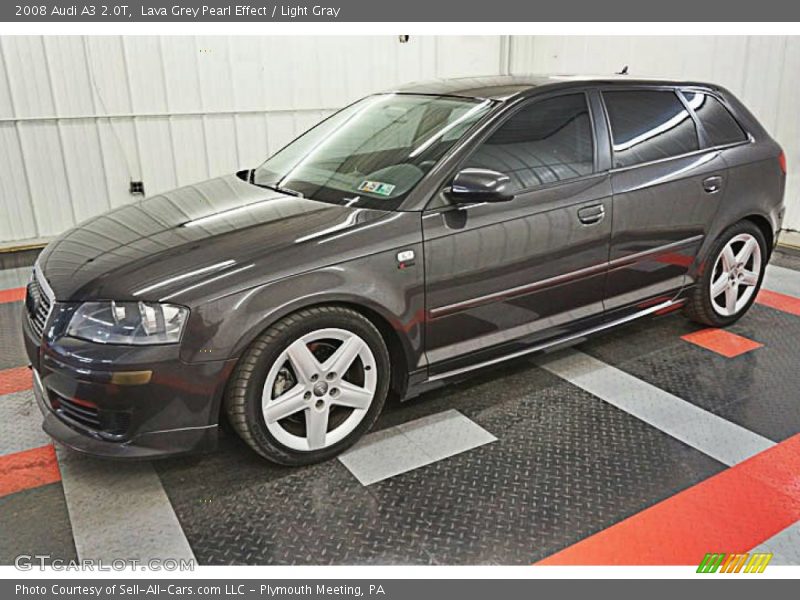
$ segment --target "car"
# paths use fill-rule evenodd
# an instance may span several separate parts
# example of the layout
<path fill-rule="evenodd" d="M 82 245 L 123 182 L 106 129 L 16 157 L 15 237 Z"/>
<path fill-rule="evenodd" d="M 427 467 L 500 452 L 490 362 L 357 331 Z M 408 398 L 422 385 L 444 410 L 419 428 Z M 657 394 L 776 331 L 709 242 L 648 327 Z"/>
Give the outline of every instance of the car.
<path fill-rule="evenodd" d="M 423 82 L 359 100 L 309 130 L 257 167 L 150 197 L 90 219 L 53 240 L 38 257 L 28 289 L 22 325 L 45 431 L 65 445 L 81 452 L 112 458 L 151 458 L 214 448 L 224 418 L 254 451 L 277 464 L 300 465 L 329 459 L 346 450 L 373 427 L 388 397 L 403 400 L 510 359 L 563 345 L 632 320 L 683 308 L 690 319 L 716 328 L 730 325 L 745 313 L 756 297 L 783 218 L 786 165 L 782 149 L 734 95 L 718 85 L 627 77 L 505 76 Z"/>

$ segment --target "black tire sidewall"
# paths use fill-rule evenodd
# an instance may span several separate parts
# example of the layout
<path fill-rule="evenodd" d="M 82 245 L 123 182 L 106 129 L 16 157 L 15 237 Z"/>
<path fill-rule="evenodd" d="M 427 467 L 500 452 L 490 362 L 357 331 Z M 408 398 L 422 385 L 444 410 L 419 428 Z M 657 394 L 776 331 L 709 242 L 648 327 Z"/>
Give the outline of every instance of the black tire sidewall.
<path fill-rule="evenodd" d="M 324 309 L 300 311 L 286 327 L 273 329 L 274 335 L 265 349 L 256 357 L 256 366 L 248 380 L 245 396 L 245 414 L 253 441 L 265 457 L 282 464 L 293 465 L 309 464 L 326 460 L 335 456 L 351 446 L 373 426 L 383 407 L 389 389 L 390 369 L 389 355 L 386 345 L 377 328 L 367 319 L 358 313 L 349 309 Z M 357 427 L 341 441 L 327 448 L 314 451 L 298 451 L 287 447 L 277 440 L 268 430 L 262 412 L 262 393 L 269 370 L 282 352 L 297 339 L 313 331 L 327 328 L 337 328 L 350 331 L 363 339 L 368 345 L 376 360 L 377 380 L 376 392 L 369 410 Z"/>

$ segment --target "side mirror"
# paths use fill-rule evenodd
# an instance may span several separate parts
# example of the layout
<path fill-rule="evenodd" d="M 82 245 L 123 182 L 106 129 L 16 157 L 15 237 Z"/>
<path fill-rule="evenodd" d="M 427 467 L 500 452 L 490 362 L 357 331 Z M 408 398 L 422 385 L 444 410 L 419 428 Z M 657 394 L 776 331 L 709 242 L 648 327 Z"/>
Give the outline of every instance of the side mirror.
<path fill-rule="evenodd" d="M 486 169 L 474 168 L 465 168 L 457 173 L 452 182 L 449 194 L 453 200 L 459 203 L 484 202 L 503 202 L 512 200 L 514 196 L 511 190 L 512 183 L 510 177 L 502 173 Z"/>

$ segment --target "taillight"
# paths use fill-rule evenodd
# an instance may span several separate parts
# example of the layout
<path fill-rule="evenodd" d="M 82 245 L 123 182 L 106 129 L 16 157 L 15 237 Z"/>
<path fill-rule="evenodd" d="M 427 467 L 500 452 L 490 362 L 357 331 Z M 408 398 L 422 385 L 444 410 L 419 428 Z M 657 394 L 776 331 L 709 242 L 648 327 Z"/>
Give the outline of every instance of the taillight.
<path fill-rule="evenodd" d="M 786 173 L 787 175 L 787 165 L 785 153 L 782 151 L 779 156 L 778 159 L 779 164 L 781 169 L 785 176 Z"/>

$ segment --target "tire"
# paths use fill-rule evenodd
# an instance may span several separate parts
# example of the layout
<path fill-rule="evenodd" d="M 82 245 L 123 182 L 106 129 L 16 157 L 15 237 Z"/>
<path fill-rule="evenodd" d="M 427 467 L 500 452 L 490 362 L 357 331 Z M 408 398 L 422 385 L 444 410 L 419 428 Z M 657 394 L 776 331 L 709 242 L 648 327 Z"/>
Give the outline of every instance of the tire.
<path fill-rule="evenodd" d="M 390 384 L 390 359 L 386 344 L 378 330 L 369 320 L 357 311 L 342 306 L 322 306 L 301 310 L 282 319 L 263 332 L 246 350 L 236 365 L 226 388 L 224 408 L 230 423 L 241 438 L 257 453 L 275 463 L 291 466 L 306 465 L 330 459 L 351 446 L 374 425 L 385 403 Z M 335 371 L 344 365 L 341 373 Z"/>
<path fill-rule="evenodd" d="M 726 229 L 715 242 L 709 251 L 709 259 L 687 302 L 685 313 L 693 321 L 715 327 L 724 327 L 733 323 L 743 316 L 755 300 L 763 280 L 768 254 L 766 241 L 760 228 L 750 221 L 743 220 Z M 751 248 L 751 254 L 745 256 L 744 249 Z M 712 288 L 712 283 L 719 287 Z M 722 292 L 714 294 L 714 290 Z"/>

